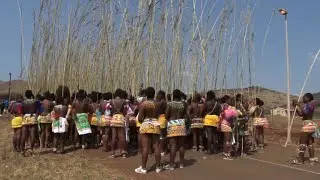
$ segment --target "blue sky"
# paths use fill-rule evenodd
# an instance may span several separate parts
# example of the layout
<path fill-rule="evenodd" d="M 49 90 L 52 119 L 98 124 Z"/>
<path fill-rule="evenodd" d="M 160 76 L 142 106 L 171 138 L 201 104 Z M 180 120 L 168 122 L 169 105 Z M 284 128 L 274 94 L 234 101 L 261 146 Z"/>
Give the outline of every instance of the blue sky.
<path fill-rule="evenodd" d="M 317 8 L 320 6 L 320 0 L 309 0 L 305 1 L 297 0 L 262 0 L 262 2 L 256 10 L 254 16 L 253 23 L 255 35 L 256 85 L 258 85 L 285 92 L 286 88 L 285 43 L 284 18 L 277 13 L 274 15 L 266 43 L 264 49 L 264 56 L 261 52 L 264 38 L 268 22 L 274 8 L 286 8 L 289 12 L 288 16 L 289 32 L 289 48 L 291 71 L 291 87 L 292 93 L 297 94 L 299 93 L 312 60 L 312 56 L 320 47 L 320 37 L 318 34 L 320 31 L 320 25 L 319 21 L 320 13 Z M 0 20 L 1 24 L 0 29 L 0 59 L 1 63 L 0 70 L 0 80 L 8 80 L 8 72 L 12 72 L 14 78 L 19 77 L 20 67 L 20 22 L 17 4 L 15 0 L 2 0 L 0 8 Z M 32 40 L 33 10 L 38 10 L 39 0 L 21 0 L 23 9 L 25 44 L 25 55 L 28 60 Z M 319 68 L 320 64 L 316 63 L 312 72 L 305 91 L 320 92 L 320 86 L 317 81 L 320 74 Z"/>

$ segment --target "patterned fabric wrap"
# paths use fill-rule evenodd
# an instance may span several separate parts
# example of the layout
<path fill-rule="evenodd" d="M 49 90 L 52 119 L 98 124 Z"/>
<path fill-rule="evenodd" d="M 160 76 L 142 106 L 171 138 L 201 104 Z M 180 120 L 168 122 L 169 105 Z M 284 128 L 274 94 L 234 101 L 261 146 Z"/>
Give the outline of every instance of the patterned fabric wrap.
<path fill-rule="evenodd" d="M 37 123 L 37 119 L 34 115 L 30 114 L 25 114 L 23 118 L 22 125 L 36 125 Z"/>
<path fill-rule="evenodd" d="M 239 116 L 239 111 L 236 110 L 235 107 L 229 106 L 228 108 L 224 109 L 224 110 L 223 114 L 224 112 L 224 117 L 229 120 L 230 119 L 234 118 L 235 117 Z"/>
<path fill-rule="evenodd" d="M 142 134 L 160 134 L 160 124 L 156 118 L 153 118 L 149 119 L 145 119 L 141 125 L 139 132 Z"/>
<path fill-rule="evenodd" d="M 105 110 L 104 115 L 106 116 L 110 116 L 111 114 L 111 106 L 110 101 L 108 101 L 105 107 Z"/>
<path fill-rule="evenodd" d="M 167 124 L 166 117 L 165 119 L 165 114 L 161 114 L 158 119 L 158 121 L 160 124 L 160 128 L 162 129 L 166 128 Z"/>
<path fill-rule="evenodd" d="M 178 119 L 176 120 L 172 120 L 168 121 L 167 126 L 167 137 L 171 137 L 186 136 L 187 134 L 186 130 L 185 121 L 184 119 Z"/>
<path fill-rule="evenodd" d="M 303 126 L 301 131 L 304 132 L 309 133 L 313 133 L 317 131 L 318 127 L 316 123 L 310 120 L 304 120 L 303 122 Z"/>
<path fill-rule="evenodd" d="M 22 123 L 23 119 L 21 116 L 16 116 L 11 120 L 11 124 L 13 129 L 17 128 L 21 128 L 22 127 Z"/>
<path fill-rule="evenodd" d="M 52 125 L 52 132 L 55 133 L 63 133 L 67 132 L 68 128 L 68 123 L 66 118 L 60 117 L 60 118 L 53 120 Z"/>
<path fill-rule="evenodd" d="M 77 117 L 75 122 L 77 130 L 79 134 L 79 135 L 83 135 L 92 133 L 90 125 L 88 119 L 88 115 L 85 113 L 79 113 L 75 115 L 77 116 Z"/>
<path fill-rule="evenodd" d="M 216 115 L 206 115 L 204 121 L 204 126 L 212 126 L 217 127 L 219 123 L 219 117 Z"/>
<path fill-rule="evenodd" d="M 101 118 L 101 122 L 100 127 L 105 127 L 110 126 L 112 118 L 111 116 L 102 116 Z"/>
<path fill-rule="evenodd" d="M 235 120 L 238 114 L 238 113 L 235 108 L 228 105 L 229 104 L 224 104 L 223 106 L 223 110 L 220 116 L 221 121 L 222 120 L 220 125 L 221 127 L 221 132 L 232 132 L 231 124 L 232 125 L 234 120 L 234 118 Z"/>
<path fill-rule="evenodd" d="M 236 118 L 236 122 L 235 120 L 234 125 L 237 132 L 238 130 L 238 134 L 241 136 L 247 136 L 249 135 L 249 131 L 247 129 L 248 117 L 244 117 L 240 118 Z"/>
<path fill-rule="evenodd" d="M 17 102 L 13 102 L 10 106 L 9 108 L 9 112 L 12 114 L 20 114 L 18 115 L 22 114 L 22 103 Z"/>
<path fill-rule="evenodd" d="M 193 118 L 191 121 L 191 128 L 203 128 L 204 124 L 204 122 L 203 118 Z"/>
<path fill-rule="evenodd" d="M 126 114 L 129 115 L 133 115 L 134 113 L 131 107 L 129 107 L 131 106 L 127 104 L 126 106 L 125 104 Z"/>
<path fill-rule="evenodd" d="M 253 125 L 255 126 L 259 126 L 268 127 L 269 126 L 268 121 L 266 118 L 258 117 L 257 117 L 253 119 Z"/>
<path fill-rule="evenodd" d="M 230 124 L 227 120 L 223 120 L 221 123 L 221 132 L 232 132 L 232 129 Z"/>
<path fill-rule="evenodd" d="M 96 113 L 94 113 L 90 116 L 89 121 L 90 121 L 90 125 L 95 126 L 100 126 L 102 118 L 101 113 L 100 115 L 97 111 Z"/>
<path fill-rule="evenodd" d="M 309 104 L 311 103 L 307 104 L 304 104 L 303 109 L 304 114 L 309 114 L 314 112 L 315 108 L 314 104 Z"/>
<path fill-rule="evenodd" d="M 121 114 L 116 114 L 114 115 L 113 115 L 110 126 L 113 127 L 125 127 L 125 117 Z"/>
<path fill-rule="evenodd" d="M 38 118 L 38 122 L 44 124 L 51 124 L 52 122 L 51 114 L 49 114 L 45 116 L 39 115 Z"/>

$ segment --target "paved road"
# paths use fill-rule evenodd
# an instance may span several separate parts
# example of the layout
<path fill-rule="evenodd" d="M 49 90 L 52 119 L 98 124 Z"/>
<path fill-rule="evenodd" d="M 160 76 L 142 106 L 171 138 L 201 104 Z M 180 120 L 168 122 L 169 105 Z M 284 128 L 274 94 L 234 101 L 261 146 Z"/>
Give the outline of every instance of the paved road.
<path fill-rule="evenodd" d="M 278 145 L 272 144 L 265 149 L 263 153 L 259 153 L 243 158 L 239 158 L 232 161 L 228 161 L 222 160 L 222 157 L 218 155 L 209 156 L 205 156 L 201 153 L 188 151 L 186 154 L 186 167 L 183 169 L 177 169 L 174 171 L 165 171 L 159 174 L 151 172 L 146 175 L 142 175 L 134 173 L 134 169 L 139 166 L 141 160 L 141 156 L 136 156 L 125 159 L 118 158 L 114 159 L 108 159 L 107 154 L 100 151 L 92 150 L 85 151 L 86 156 L 95 161 L 99 161 L 111 168 L 118 169 L 132 179 L 151 180 L 165 179 L 202 180 L 220 178 L 223 180 L 233 179 L 262 180 L 269 180 L 273 178 L 276 178 L 280 180 L 307 180 L 320 179 L 320 164 L 314 166 L 310 165 L 304 165 L 298 166 L 292 165 L 288 162 L 296 152 L 294 148 L 284 148 Z M 154 156 L 149 159 L 148 167 L 154 170 Z M 168 162 L 168 155 L 163 160 L 163 162 Z"/>

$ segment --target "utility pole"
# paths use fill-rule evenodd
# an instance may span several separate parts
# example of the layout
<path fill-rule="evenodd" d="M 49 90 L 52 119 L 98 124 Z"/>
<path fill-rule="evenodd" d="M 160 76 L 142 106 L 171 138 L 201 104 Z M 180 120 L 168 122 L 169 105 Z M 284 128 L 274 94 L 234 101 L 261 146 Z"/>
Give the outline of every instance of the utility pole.
<path fill-rule="evenodd" d="M 290 97 L 290 70 L 289 55 L 288 38 L 288 27 L 287 16 L 288 12 L 284 9 L 279 9 L 280 14 L 284 16 L 285 18 L 285 22 L 284 20 L 285 26 L 285 30 L 286 54 L 286 66 L 287 84 L 287 114 L 288 122 L 287 135 L 287 139 L 286 144 L 291 143 L 291 116 Z"/>

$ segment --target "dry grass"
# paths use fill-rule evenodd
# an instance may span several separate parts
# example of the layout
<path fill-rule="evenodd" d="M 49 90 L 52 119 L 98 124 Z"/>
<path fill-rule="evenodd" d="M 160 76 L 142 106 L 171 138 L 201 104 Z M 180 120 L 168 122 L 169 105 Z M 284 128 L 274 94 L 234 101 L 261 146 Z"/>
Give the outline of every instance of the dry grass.
<path fill-rule="evenodd" d="M 86 179 L 93 179 L 97 180 L 108 179 L 126 179 L 124 175 L 119 172 L 115 170 L 110 169 L 102 164 L 98 162 L 94 161 L 83 155 L 83 151 L 78 151 L 72 152 L 62 155 L 57 155 L 49 153 L 45 154 L 39 154 L 35 152 L 33 156 L 25 157 L 20 154 L 14 153 L 12 150 L 11 142 L 12 138 L 12 131 L 7 120 L 0 118 L 1 135 L 0 144 L 0 179 L 47 179 L 75 179 L 79 180 Z"/>

